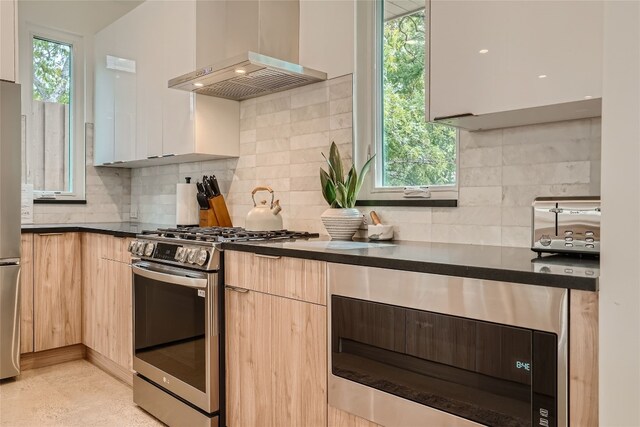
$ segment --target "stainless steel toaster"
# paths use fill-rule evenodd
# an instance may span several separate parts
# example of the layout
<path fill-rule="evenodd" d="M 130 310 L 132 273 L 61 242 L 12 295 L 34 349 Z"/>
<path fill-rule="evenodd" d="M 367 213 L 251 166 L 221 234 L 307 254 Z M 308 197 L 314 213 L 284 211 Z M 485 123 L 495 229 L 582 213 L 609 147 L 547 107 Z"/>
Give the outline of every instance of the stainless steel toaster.
<path fill-rule="evenodd" d="M 532 236 L 531 249 L 536 252 L 561 253 L 600 254 L 600 247 L 601 203 L 600 197 L 567 197 L 563 198 L 545 197 L 535 198 L 532 207 Z"/>

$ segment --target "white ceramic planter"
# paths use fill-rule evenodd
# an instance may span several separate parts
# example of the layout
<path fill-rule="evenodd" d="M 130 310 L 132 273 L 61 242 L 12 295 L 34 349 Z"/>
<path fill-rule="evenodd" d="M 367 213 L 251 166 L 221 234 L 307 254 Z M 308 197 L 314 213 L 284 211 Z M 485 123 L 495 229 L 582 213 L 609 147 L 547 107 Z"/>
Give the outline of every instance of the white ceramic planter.
<path fill-rule="evenodd" d="M 333 240 L 351 240 L 363 221 L 362 215 L 358 209 L 353 208 L 349 209 L 339 208 L 329 208 L 321 214 L 321 219 L 328 233 Z"/>

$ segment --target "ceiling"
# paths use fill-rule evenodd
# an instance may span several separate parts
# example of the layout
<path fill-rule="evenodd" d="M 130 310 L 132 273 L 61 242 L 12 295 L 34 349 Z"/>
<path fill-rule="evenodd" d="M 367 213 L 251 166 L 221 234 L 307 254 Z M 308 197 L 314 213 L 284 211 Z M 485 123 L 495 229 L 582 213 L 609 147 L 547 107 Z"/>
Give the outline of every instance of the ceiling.
<path fill-rule="evenodd" d="M 394 18 L 398 16 L 402 16 L 421 9 L 425 7 L 425 0 L 385 0 L 384 5 L 384 17 L 385 21 Z"/>
<path fill-rule="evenodd" d="M 20 22 L 27 22 L 81 35 L 94 34 L 130 11 L 143 2 L 136 0 L 18 0 L 18 17 Z"/>

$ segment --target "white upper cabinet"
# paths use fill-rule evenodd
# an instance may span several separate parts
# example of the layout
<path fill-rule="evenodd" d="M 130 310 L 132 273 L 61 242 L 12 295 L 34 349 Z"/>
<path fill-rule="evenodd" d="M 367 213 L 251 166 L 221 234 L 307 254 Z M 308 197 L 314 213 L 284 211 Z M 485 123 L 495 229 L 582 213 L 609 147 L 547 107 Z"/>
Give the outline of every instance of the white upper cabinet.
<path fill-rule="evenodd" d="M 430 80 L 427 85 L 430 89 L 430 120 L 455 116 L 473 115 L 486 117 L 453 119 L 452 124 L 472 129 L 498 127 L 593 116 L 599 115 L 602 80 L 603 4 L 599 1 L 454 1 L 432 0 L 431 7 Z M 546 110 L 537 107 L 555 106 Z"/>
<path fill-rule="evenodd" d="M 17 5 L 15 0 L 0 0 L 0 79 L 13 82 L 16 81 L 16 26 L 17 24 L 15 18 Z"/>
<path fill-rule="evenodd" d="M 164 8 L 162 28 L 171 28 L 171 31 L 165 31 L 161 32 L 163 50 L 169 54 L 163 55 L 163 65 L 159 71 L 162 77 L 165 88 L 169 79 L 191 72 L 195 70 L 196 52 L 196 8 L 194 2 L 181 3 L 169 1 L 162 4 Z M 163 93 L 162 103 L 163 155 L 178 155 L 194 152 L 193 144 L 187 144 L 186 141 L 194 141 L 195 133 L 195 95 L 188 92 L 170 89 L 165 89 Z"/>
<path fill-rule="evenodd" d="M 206 2 L 184 1 L 147 1 L 97 34 L 95 38 L 96 83 L 95 108 L 96 115 L 95 164 L 131 167 L 239 156 L 239 102 L 224 100 L 211 100 L 186 92 L 168 88 L 168 80 L 196 69 L 197 60 L 196 49 L 208 52 L 207 44 L 215 43 L 215 38 L 196 41 L 196 35 L 207 33 L 197 30 L 199 20 L 206 21 L 201 17 L 196 18 L 198 13 L 203 13 Z M 108 56 L 116 57 L 116 65 L 123 64 L 123 68 L 112 72 L 107 65 Z"/>

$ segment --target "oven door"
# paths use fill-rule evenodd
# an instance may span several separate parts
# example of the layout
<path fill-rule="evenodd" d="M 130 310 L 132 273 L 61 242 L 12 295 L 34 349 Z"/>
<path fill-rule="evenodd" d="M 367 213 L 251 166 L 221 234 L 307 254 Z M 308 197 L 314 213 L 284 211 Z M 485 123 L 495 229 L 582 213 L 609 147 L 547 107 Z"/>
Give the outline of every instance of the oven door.
<path fill-rule="evenodd" d="M 219 347 L 217 274 L 200 272 L 140 261 L 132 264 L 133 282 L 133 368 L 139 374 L 211 415 L 219 410 Z"/>

